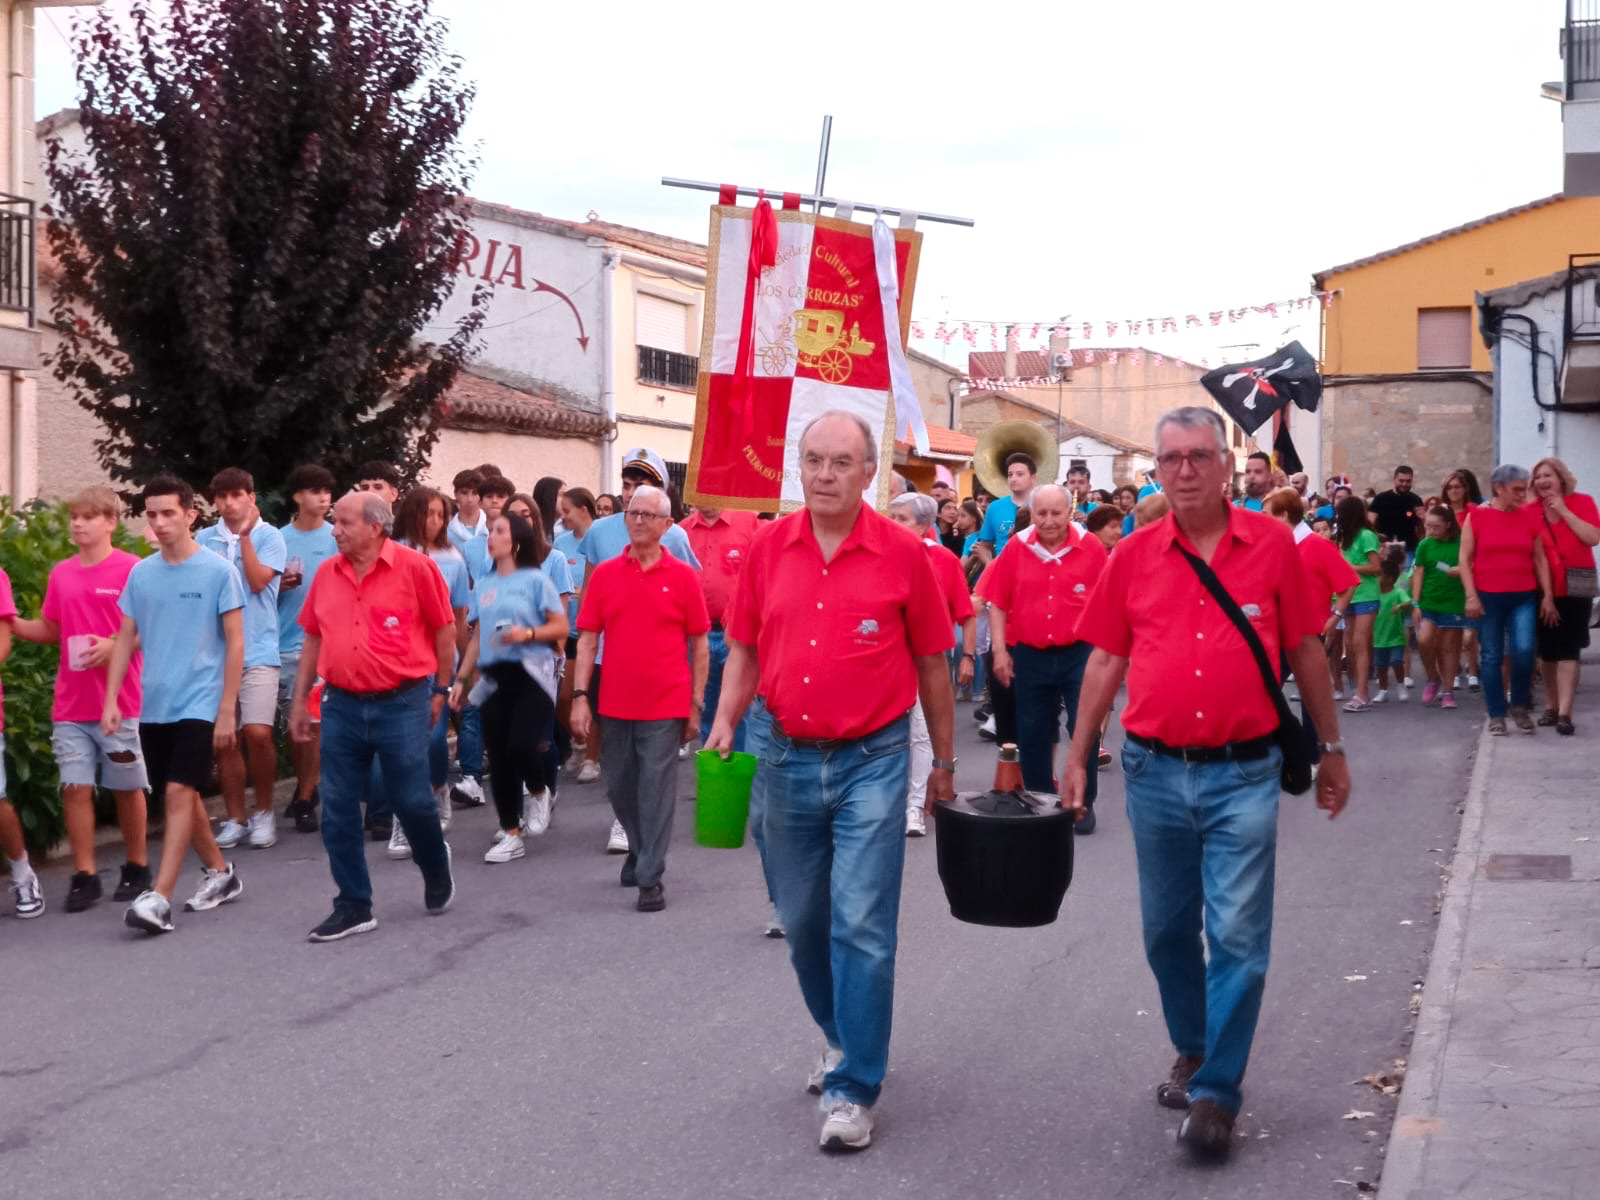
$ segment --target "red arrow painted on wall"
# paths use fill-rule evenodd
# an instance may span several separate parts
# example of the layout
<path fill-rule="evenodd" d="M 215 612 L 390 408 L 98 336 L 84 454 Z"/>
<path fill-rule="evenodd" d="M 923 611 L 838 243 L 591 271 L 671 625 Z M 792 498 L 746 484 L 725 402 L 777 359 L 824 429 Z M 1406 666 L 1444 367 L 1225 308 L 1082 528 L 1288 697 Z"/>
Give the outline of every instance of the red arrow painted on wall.
<path fill-rule="evenodd" d="M 541 280 L 533 279 L 533 292 L 548 292 L 554 295 L 567 304 L 571 310 L 578 325 L 579 335 L 577 339 L 586 353 L 589 339 L 586 335 L 581 316 L 573 301 L 561 290 Z"/>

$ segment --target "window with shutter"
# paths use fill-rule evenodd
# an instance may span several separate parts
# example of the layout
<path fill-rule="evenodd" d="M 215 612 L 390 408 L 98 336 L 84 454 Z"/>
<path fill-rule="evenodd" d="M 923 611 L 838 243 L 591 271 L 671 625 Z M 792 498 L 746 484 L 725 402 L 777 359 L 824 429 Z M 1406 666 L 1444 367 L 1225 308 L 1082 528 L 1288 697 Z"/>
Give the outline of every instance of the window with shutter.
<path fill-rule="evenodd" d="M 691 306 L 648 294 L 640 293 L 635 295 L 636 344 L 680 354 L 689 353 L 688 332 Z"/>
<path fill-rule="evenodd" d="M 1418 310 L 1418 370 L 1470 368 L 1472 325 L 1470 307 L 1455 308 L 1427 308 Z"/>

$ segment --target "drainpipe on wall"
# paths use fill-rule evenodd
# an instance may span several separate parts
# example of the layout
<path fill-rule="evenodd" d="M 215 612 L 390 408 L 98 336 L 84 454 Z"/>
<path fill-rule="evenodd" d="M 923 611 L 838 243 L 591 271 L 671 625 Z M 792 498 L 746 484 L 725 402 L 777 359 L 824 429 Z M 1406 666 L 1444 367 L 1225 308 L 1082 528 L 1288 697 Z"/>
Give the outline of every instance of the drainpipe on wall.
<path fill-rule="evenodd" d="M 602 372 L 601 395 L 602 408 L 609 429 L 602 439 L 602 457 L 600 477 L 600 490 L 604 493 L 615 493 L 616 487 L 617 464 L 613 450 L 617 439 L 616 423 L 617 419 L 615 384 L 615 312 L 614 307 L 615 271 L 621 257 L 620 252 L 608 246 L 603 252 L 602 285 L 602 317 L 601 340 Z"/>
<path fill-rule="evenodd" d="M 7 371 L 4 380 L 5 420 L 9 445 L 7 491 L 16 501 L 31 498 L 36 492 L 36 464 L 34 382 L 15 371 Z M 12 4 L 9 14 L 8 56 L 10 127 L 7 131 L 9 155 L 9 186 L 5 190 L 18 194 L 24 193 L 27 173 L 25 151 L 34 141 L 31 135 L 24 137 L 29 77 L 27 69 L 25 4 L 20 0 Z"/>

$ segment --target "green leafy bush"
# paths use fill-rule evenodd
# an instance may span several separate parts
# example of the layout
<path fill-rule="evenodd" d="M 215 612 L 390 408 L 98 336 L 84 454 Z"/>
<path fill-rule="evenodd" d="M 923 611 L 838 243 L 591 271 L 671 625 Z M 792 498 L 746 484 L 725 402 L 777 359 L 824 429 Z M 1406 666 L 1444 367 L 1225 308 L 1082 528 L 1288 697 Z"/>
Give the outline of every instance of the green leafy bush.
<path fill-rule="evenodd" d="M 42 853 L 65 835 L 58 775 L 51 747 L 53 690 L 60 648 L 54 645 L 36 645 L 14 637 L 10 656 L 0 668 L 4 684 L 5 764 L 8 797 L 18 812 L 31 851 Z M 70 519 L 65 503 L 50 504 L 36 500 L 15 509 L 10 498 L 0 496 L 0 567 L 8 574 L 20 616 L 38 618 L 50 570 L 56 563 L 77 553 L 70 536 Z M 116 546 L 141 556 L 149 555 L 153 547 L 120 524 L 113 539 Z"/>

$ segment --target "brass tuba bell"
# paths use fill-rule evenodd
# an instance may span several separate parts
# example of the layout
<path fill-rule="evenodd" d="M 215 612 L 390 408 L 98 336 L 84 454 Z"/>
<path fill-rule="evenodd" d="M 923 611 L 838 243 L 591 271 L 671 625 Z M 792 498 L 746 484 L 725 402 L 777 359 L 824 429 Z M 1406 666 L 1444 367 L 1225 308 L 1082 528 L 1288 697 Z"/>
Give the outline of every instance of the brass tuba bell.
<path fill-rule="evenodd" d="M 1021 452 L 1028 454 L 1035 462 L 1039 483 L 1055 483 L 1059 467 L 1059 448 L 1052 433 L 1043 426 L 1025 420 L 1008 420 L 997 423 L 981 436 L 973 455 L 974 470 L 980 483 L 993 496 L 1004 497 L 1010 494 L 1006 473 L 1005 461 L 1012 453 Z"/>

